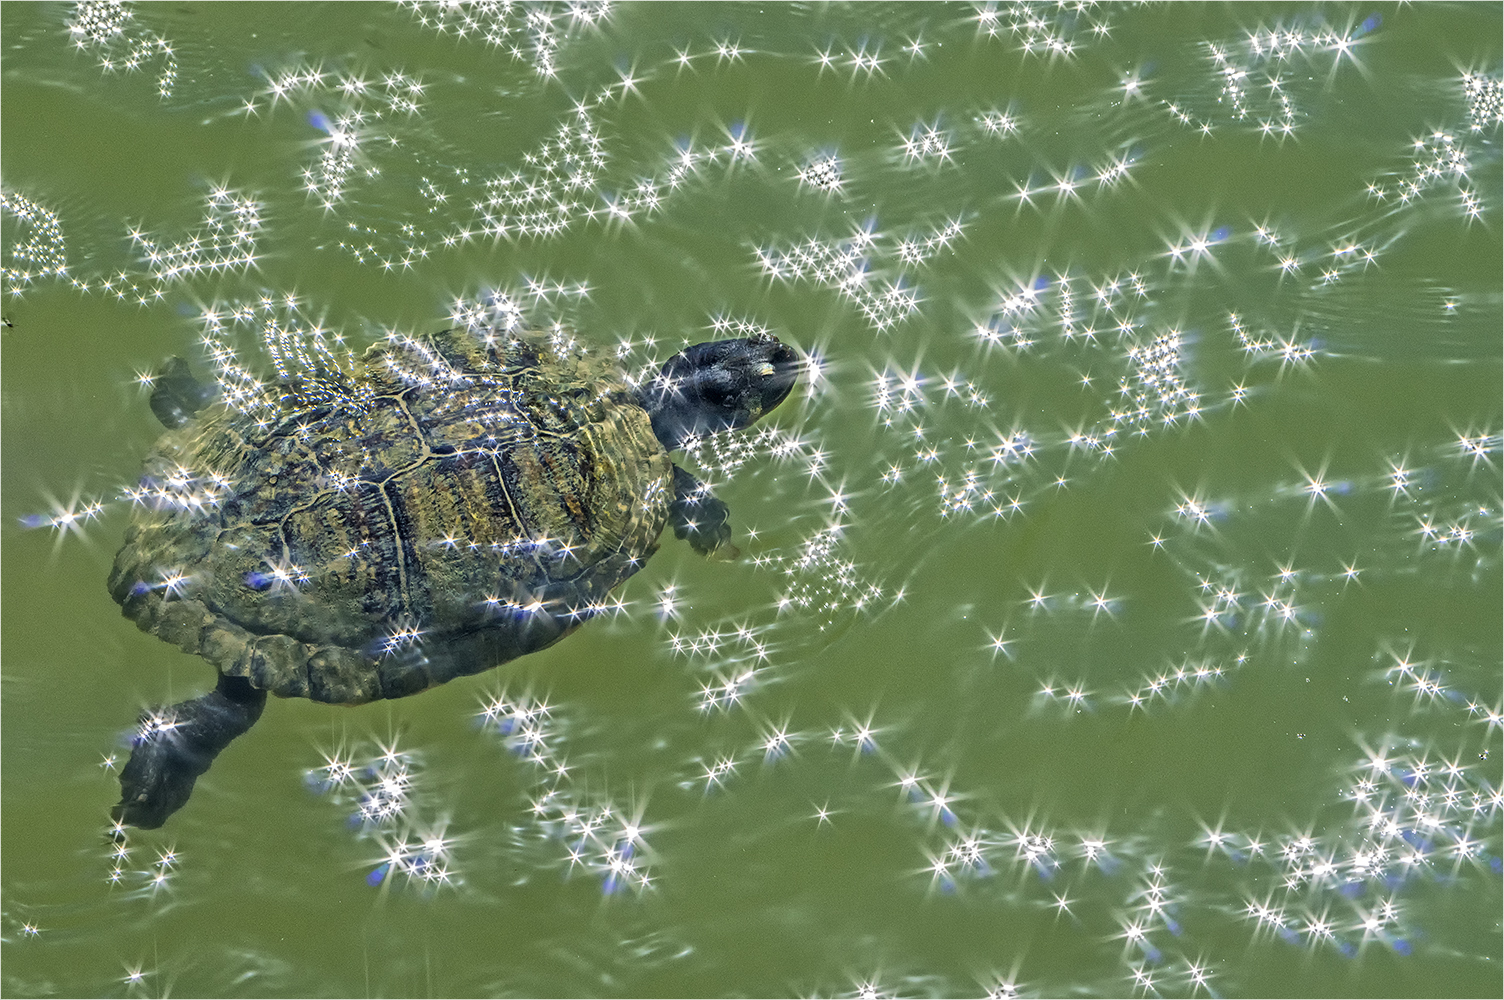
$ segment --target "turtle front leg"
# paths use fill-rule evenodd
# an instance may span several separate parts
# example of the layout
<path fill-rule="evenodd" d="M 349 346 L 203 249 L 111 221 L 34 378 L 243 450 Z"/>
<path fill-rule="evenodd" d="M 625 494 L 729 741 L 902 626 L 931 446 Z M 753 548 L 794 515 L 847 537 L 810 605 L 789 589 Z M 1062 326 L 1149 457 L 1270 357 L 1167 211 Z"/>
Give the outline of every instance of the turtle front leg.
<path fill-rule="evenodd" d="M 187 363 L 180 356 L 169 359 L 153 378 L 154 389 L 150 398 L 150 408 L 166 428 L 177 428 L 191 420 L 196 413 L 211 403 L 217 394 L 215 385 L 203 383 L 194 377 Z"/>
<path fill-rule="evenodd" d="M 130 759 L 120 775 L 122 799 L 111 811 L 115 821 L 144 829 L 156 829 L 187 802 L 197 777 L 208 770 L 216 755 L 257 721 L 265 705 L 266 691 L 254 688 L 246 678 L 221 676 L 215 691 L 144 716 Z"/>
<path fill-rule="evenodd" d="M 731 535 L 728 506 L 711 493 L 709 487 L 676 465 L 673 470 L 675 496 L 669 507 L 669 521 L 678 539 L 687 539 L 698 554 L 708 555 L 728 543 Z"/>

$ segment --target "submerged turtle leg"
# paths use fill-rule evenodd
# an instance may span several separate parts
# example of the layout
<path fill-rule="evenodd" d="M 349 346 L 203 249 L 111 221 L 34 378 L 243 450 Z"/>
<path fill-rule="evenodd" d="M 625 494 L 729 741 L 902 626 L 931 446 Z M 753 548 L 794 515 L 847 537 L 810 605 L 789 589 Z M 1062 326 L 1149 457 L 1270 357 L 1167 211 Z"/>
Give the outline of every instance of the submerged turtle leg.
<path fill-rule="evenodd" d="M 669 506 L 669 521 L 677 538 L 686 539 L 700 555 L 708 555 L 730 541 L 729 508 L 711 493 L 709 487 L 676 465 L 673 470 L 675 496 Z"/>
<path fill-rule="evenodd" d="M 168 817 L 187 802 L 197 777 L 206 771 L 217 754 L 254 724 L 264 708 L 267 692 L 253 687 L 245 678 L 221 675 L 215 691 L 142 717 L 142 734 L 136 738 L 130 760 L 120 774 L 122 800 L 112 811 L 112 816 L 121 823 L 147 829 L 159 828 Z"/>
<path fill-rule="evenodd" d="M 151 410 L 165 427 L 176 428 L 186 423 L 201 409 L 213 402 L 216 392 L 215 385 L 201 382 L 195 378 L 187 363 L 181 357 L 173 356 L 153 378 L 154 387 L 150 399 Z"/>

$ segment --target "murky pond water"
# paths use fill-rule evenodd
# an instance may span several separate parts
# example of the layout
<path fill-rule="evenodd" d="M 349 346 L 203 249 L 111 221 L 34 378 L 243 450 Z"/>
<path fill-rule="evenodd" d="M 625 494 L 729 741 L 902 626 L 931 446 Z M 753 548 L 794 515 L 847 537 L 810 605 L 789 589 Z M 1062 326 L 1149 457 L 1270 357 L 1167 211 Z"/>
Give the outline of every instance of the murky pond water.
<path fill-rule="evenodd" d="M 88 4 L 0 5 L 3 64 L 3 985 L 6 995 L 1498 995 L 1501 951 L 1501 9 L 1496 5 L 969 6 Z M 162 829 L 111 839 L 108 814 L 139 712 L 209 690 L 214 670 L 123 619 L 104 585 L 157 424 L 141 381 L 173 354 L 228 384 L 319 343 L 337 352 L 455 324 L 556 324 L 634 372 L 696 341 L 767 329 L 811 359 L 797 394 L 754 430 L 704 443 L 684 460 L 729 503 L 739 559 L 704 559 L 671 537 L 604 614 L 554 648 L 411 698 L 346 708 L 275 698 Z"/>

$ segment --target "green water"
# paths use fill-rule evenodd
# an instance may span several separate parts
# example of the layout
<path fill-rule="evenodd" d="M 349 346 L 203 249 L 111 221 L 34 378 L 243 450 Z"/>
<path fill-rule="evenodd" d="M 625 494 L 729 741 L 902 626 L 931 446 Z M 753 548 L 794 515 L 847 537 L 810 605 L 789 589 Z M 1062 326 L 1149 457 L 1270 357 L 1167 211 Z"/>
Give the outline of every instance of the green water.
<path fill-rule="evenodd" d="M 1 3 L 3 222 L 3 991 L 8 995 L 1498 995 L 1501 991 L 1500 144 L 1500 6 L 615 6 L 606 12 L 345 4 L 103 6 Z M 207 340 L 266 373 L 269 330 L 318 328 L 358 349 L 389 332 L 431 332 L 485 300 L 567 328 L 634 369 L 731 328 L 766 327 L 813 356 L 817 374 L 756 433 L 692 457 L 732 509 L 740 559 L 706 561 L 672 539 L 620 593 L 627 606 L 548 651 L 410 699 L 347 709 L 275 699 L 163 829 L 110 841 L 108 814 L 137 714 L 208 689 L 213 671 L 121 618 L 104 585 L 144 454 L 160 432 L 137 379 L 174 353 L 209 371 Z"/>

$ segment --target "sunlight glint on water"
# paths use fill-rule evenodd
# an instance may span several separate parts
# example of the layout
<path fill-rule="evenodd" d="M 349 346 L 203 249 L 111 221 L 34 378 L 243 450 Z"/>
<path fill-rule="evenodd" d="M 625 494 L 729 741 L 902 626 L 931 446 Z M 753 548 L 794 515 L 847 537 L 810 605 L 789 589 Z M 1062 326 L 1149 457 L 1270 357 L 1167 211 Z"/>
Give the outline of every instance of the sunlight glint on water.
<path fill-rule="evenodd" d="M 3 200 L 5 347 L 4 983 L 7 994 L 1265 995 L 1498 993 L 1501 789 L 1500 16 L 1497 7 L 984 5 L 819 7 L 420 4 L 6 6 Z M 338 394 L 350 351 L 451 326 L 542 329 L 641 378 L 687 343 L 771 331 L 810 357 L 806 381 L 764 425 L 692 444 L 683 460 L 730 504 L 739 558 L 704 560 L 673 538 L 586 628 L 550 650 L 412 698 L 348 709 L 275 699 L 163 830 L 111 836 L 106 817 L 138 712 L 207 690 L 213 671 L 122 619 L 103 586 L 132 504 L 212 505 L 227 487 L 201 469 L 143 488 L 139 463 L 157 434 L 146 391 L 163 358 L 182 354 L 232 405 L 254 410 L 272 379 L 302 377 Z"/>

